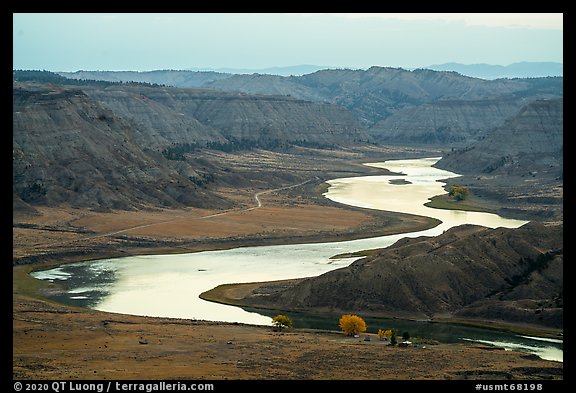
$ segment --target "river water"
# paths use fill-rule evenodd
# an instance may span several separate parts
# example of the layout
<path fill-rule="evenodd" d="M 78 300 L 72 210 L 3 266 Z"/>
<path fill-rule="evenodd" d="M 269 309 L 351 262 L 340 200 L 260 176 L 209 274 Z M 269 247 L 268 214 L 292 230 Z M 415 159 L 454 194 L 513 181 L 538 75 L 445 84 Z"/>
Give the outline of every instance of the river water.
<path fill-rule="evenodd" d="M 221 284 L 265 281 L 316 276 L 337 268 L 347 266 L 358 258 L 330 259 L 333 255 L 367 249 L 386 247 L 404 237 L 435 236 L 454 226 L 467 223 L 492 227 L 519 227 L 528 221 L 506 219 L 493 214 L 427 208 L 424 204 L 433 196 L 446 193 L 440 180 L 460 175 L 431 167 L 439 158 L 399 160 L 365 164 L 377 168 L 385 168 L 404 175 L 367 176 L 331 180 L 325 196 L 333 201 L 354 206 L 422 215 L 439 219 L 443 222 L 434 228 L 423 231 L 343 242 L 250 247 L 185 254 L 138 256 L 75 263 L 31 274 L 36 278 L 64 284 L 66 291 L 52 296 L 54 300 L 104 311 L 128 314 L 270 325 L 272 315 L 268 311 L 246 309 L 204 301 L 198 295 Z M 370 327 L 394 327 L 410 331 L 414 335 L 450 342 L 469 340 L 496 344 L 505 348 L 524 350 L 548 359 L 562 361 L 562 342 L 552 342 L 482 329 L 467 328 L 444 324 L 378 319 L 366 319 Z M 338 329 L 337 323 L 321 316 L 299 314 L 291 316 L 298 326 Z"/>

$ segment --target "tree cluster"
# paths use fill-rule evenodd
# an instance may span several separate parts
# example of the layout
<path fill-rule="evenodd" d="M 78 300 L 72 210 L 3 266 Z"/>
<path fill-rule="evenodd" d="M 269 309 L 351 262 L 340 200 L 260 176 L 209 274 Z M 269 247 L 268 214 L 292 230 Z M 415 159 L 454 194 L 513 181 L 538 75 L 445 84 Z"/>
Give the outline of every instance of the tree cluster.
<path fill-rule="evenodd" d="M 13 70 L 13 79 L 22 82 L 29 81 L 45 83 L 51 83 L 63 85 L 92 86 L 98 86 L 105 87 L 113 85 L 128 85 L 154 87 L 164 87 L 166 86 L 154 83 L 129 81 L 128 82 L 120 81 L 109 81 L 85 79 L 73 79 L 64 77 L 56 73 L 44 70 Z"/>
<path fill-rule="evenodd" d="M 340 317 L 339 322 L 340 329 L 348 336 L 356 336 L 367 331 L 367 326 L 364 320 L 360 316 L 349 314 L 345 314 Z M 399 331 L 396 329 L 386 329 L 388 330 L 379 329 L 377 334 L 380 340 L 389 339 L 389 345 L 393 346 L 398 344 Z M 293 327 L 293 323 L 291 319 L 284 315 L 280 314 L 272 318 L 272 323 L 276 329 L 280 330 Z M 411 338 L 409 332 L 403 332 L 401 337 L 403 341 L 407 341 Z"/>

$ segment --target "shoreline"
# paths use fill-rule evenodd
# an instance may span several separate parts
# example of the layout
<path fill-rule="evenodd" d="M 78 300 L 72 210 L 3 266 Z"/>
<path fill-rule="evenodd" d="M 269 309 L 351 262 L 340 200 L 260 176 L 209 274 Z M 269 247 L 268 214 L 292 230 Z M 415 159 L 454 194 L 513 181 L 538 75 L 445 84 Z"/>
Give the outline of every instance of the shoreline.
<path fill-rule="evenodd" d="M 428 217 L 394 212 L 380 211 L 337 204 L 328 200 L 328 209 L 332 205 L 338 205 L 338 210 L 365 213 L 373 220 L 384 220 L 384 227 L 365 226 L 338 233 L 331 232 L 315 233 L 297 236 L 273 237 L 261 238 L 238 237 L 231 239 L 219 239 L 173 245 L 162 245 L 154 247 L 147 247 L 139 246 L 112 250 L 105 244 L 101 247 L 97 242 L 92 249 L 78 251 L 73 249 L 72 245 L 82 241 L 82 239 L 69 242 L 67 247 L 42 255 L 33 255 L 30 263 L 13 263 L 13 294 L 65 306 L 69 306 L 46 296 L 53 290 L 62 287 L 58 284 L 36 279 L 32 277 L 30 273 L 73 263 L 96 260 L 119 258 L 142 255 L 182 254 L 247 247 L 298 244 L 325 243 L 369 238 L 425 230 L 439 225 L 441 221 Z M 326 206 L 318 206 L 323 210 Z M 122 314 L 128 316 L 131 314 Z"/>
<path fill-rule="evenodd" d="M 388 347 L 373 334 L 363 334 L 359 340 L 340 333 L 321 331 L 291 330 L 276 332 L 270 327 L 251 325 L 123 315 L 71 307 L 15 296 L 13 300 L 13 378 L 21 380 L 141 380 L 170 379 L 245 380 L 325 380 L 329 379 L 364 380 L 469 380 L 484 379 L 563 380 L 563 363 L 541 359 L 521 352 L 500 350 L 478 343 L 445 344 L 429 342 L 410 348 Z M 364 341 L 363 337 L 371 337 L 371 341 Z"/>
<path fill-rule="evenodd" d="M 314 313 L 327 316 L 337 316 L 341 314 L 351 312 L 344 310 L 338 311 L 316 310 L 312 309 L 308 310 L 275 308 L 263 306 L 244 301 L 246 297 L 256 292 L 274 290 L 269 288 L 281 286 L 292 285 L 307 278 L 294 279 L 259 282 L 222 284 L 199 295 L 203 300 L 240 307 L 282 312 L 297 312 Z M 427 317 L 416 314 L 390 314 L 363 312 L 362 316 L 367 317 L 413 321 L 424 321 L 432 323 L 438 323 L 467 326 L 544 338 L 562 339 L 557 335 L 562 329 L 519 323 L 513 323 L 502 321 L 458 318 L 442 315 Z"/>
<path fill-rule="evenodd" d="M 375 213 L 398 219 L 400 224 L 374 230 L 361 230 L 354 234 L 344 233 L 318 234 L 259 239 L 240 238 L 229 241 L 220 239 L 193 245 L 182 244 L 177 246 L 153 247 L 138 247 L 128 250 L 97 252 L 87 255 L 64 256 L 60 253 L 45 256 L 43 261 L 13 266 L 14 293 L 50 302 L 54 301 L 45 296 L 45 292 L 57 285 L 43 282 L 30 276 L 30 272 L 61 266 L 65 264 L 85 261 L 143 255 L 181 254 L 246 247 L 297 244 L 324 243 L 360 239 L 425 230 L 439 225 L 441 221 L 430 217 L 394 212 L 376 210 Z M 431 318 L 420 315 L 400 315 L 364 313 L 368 317 L 414 320 L 425 320 L 437 323 L 457 324 L 517 333 L 547 338 L 557 338 L 557 329 L 496 321 L 441 317 Z M 241 307 L 249 307 L 270 310 L 305 312 L 307 310 L 283 310 L 279 308 L 267 308 L 244 302 L 238 297 L 233 298 L 227 297 L 221 287 L 234 291 L 250 286 L 253 290 L 272 284 L 289 281 L 297 281 L 302 279 L 285 280 L 236 284 L 232 283 L 220 285 L 198 296 L 204 300 Z M 455 202 L 441 206 L 429 206 L 434 208 L 492 212 L 485 209 L 470 209 Z M 308 180 L 295 185 L 267 191 L 261 191 L 255 194 L 258 208 L 263 207 L 258 196 L 300 186 L 310 182 Z M 379 250 L 375 249 L 335 255 L 330 258 L 356 257 L 361 258 Z M 356 211 L 372 210 L 335 203 L 342 209 Z M 327 186 L 326 181 L 317 186 L 316 194 L 321 193 Z M 419 225 L 405 223 L 407 218 L 419 219 Z M 431 198 L 430 204 L 439 199 L 446 196 L 441 195 Z M 217 213 L 211 216 L 222 215 Z"/>
<path fill-rule="evenodd" d="M 146 255 L 161 255 L 182 254 L 224 250 L 247 247 L 328 243 L 355 240 L 420 231 L 433 228 L 442 222 L 433 218 L 394 212 L 378 211 L 376 215 L 381 215 L 396 220 L 398 223 L 380 228 L 364 228 L 352 233 L 348 231 L 344 233 L 319 233 L 297 236 L 292 235 L 284 237 L 255 238 L 219 239 L 208 241 L 195 242 L 173 246 L 168 245 L 155 247 L 134 247 L 129 249 L 85 251 L 78 253 L 65 248 L 48 254 L 32 255 L 30 263 L 24 257 L 24 262 L 16 261 L 13 265 L 13 271 L 24 271 L 28 274 L 32 272 L 56 267 L 72 263 Z M 354 207 L 350 207 L 350 210 L 370 210 Z M 30 277 L 31 280 L 38 281 L 40 287 L 43 282 Z M 18 284 L 13 288 L 19 288 Z"/>
<path fill-rule="evenodd" d="M 104 229 L 80 226 L 78 219 L 63 221 L 61 239 L 72 239 L 67 248 L 53 249 L 44 255 L 38 253 L 27 261 L 32 263 L 13 265 L 13 377 L 23 379 L 159 379 L 186 378 L 219 379 L 462 379 L 563 379 L 563 363 L 539 359 L 518 351 L 494 351 L 486 346 L 472 343 L 431 345 L 426 349 L 383 348 L 375 337 L 368 343 L 348 338 L 339 333 L 301 329 L 276 333 L 271 328 L 258 325 L 116 314 L 62 304 L 47 298 L 45 292 L 55 285 L 32 278 L 28 272 L 80 261 L 142 255 L 176 254 L 261 245 L 288 244 L 303 244 L 302 238 L 309 238 L 309 244 L 379 236 L 378 230 L 391 235 L 398 226 L 409 227 L 404 232 L 413 231 L 411 225 L 434 225 L 430 218 L 405 215 L 398 213 L 372 212 L 368 209 L 354 208 L 325 201 L 310 203 L 314 197 L 307 184 L 303 214 L 308 214 L 307 207 L 314 206 L 319 209 L 338 207 L 340 212 L 360 212 L 379 226 L 352 225 L 344 223 L 340 232 L 318 231 L 297 236 L 274 233 L 274 224 L 264 236 L 223 236 L 214 240 L 169 236 L 159 237 L 157 232 L 140 230 L 127 236 L 84 243 L 82 238 L 75 238 L 64 231 L 71 227 L 99 232 Z M 265 207 L 259 211 L 292 218 L 295 211 L 288 208 L 292 196 L 265 195 Z M 87 213 L 87 222 L 91 216 L 108 222 L 113 215 Z M 133 225 L 143 225 L 126 214 L 127 221 L 134 221 Z M 352 359 L 352 365 L 341 361 L 345 357 Z M 177 233 L 183 226 L 174 225 L 172 230 Z M 165 216 L 181 214 L 173 210 Z M 251 200 L 252 194 L 243 197 L 246 201 Z M 239 214 L 234 214 L 234 219 L 242 219 Z M 359 214 L 355 220 L 362 222 Z"/>

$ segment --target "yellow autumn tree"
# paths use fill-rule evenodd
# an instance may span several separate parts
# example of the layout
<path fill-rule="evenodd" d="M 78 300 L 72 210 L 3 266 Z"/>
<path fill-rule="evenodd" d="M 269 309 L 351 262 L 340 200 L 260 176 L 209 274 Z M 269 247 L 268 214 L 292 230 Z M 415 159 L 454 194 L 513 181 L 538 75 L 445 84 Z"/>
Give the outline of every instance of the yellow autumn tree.
<path fill-rule="evenodd" d="M 384 335 L 390 339 L 390 344 L 392 345 L 396 345 L 397 341 L 397 330 L 395 329 L 389 329 L 384 332 Z"/>
<path fill-rule="evenodd" d="M 272 318 L 272 324 L 281 331 L 284 328 L 291 328 L 293 324 L 291 319 L 284 315 L 280 314 Z"/>
<path fill-rule="evenodd" d="M 356 335 L 362 333 L 366 331 L 366 324 L 364 320 L 360 317 L 356 315 L 344 314 L 346 315 L 342 315 L 339 321 L 339 325 L 343 332 L 350 336 Z"/>

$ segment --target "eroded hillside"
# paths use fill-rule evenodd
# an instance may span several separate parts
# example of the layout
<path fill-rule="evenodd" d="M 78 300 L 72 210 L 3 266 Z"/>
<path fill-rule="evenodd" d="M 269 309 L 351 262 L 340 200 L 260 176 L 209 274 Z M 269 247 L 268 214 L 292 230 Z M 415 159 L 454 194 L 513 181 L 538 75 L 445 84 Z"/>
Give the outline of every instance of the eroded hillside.
<path fill-rule="evenodd" d="M 447 153 L 435 166 L 465 175 L 460 178 L 450 180 L 449 184 L 459 184 L 467 186 L 475 196 L 475 200 L 482 205 L 488 203 L 498 208 L 500 213 L 513 217 L 526 217 L 546 221 L 563 221 L 563 98 L 544 100 L 536 100 L 523 107 L 503 125 L 494 129 L 478 141 Z"/>
<path fill-rule="evenodd" d="M 284 149 L 292 144 L 320 146 L 350 145 L 367 137 L 346 109 L 331 104 L 310 102 L 283 97 L 253 96 L 243 94 L 160 87 L 112 85 L 108 86 L 93 85 L 65 86 L 51 83 L 13 82 L 13 176 L 15 209 L 37 204 L 50 206 L 63 205 L 101 209 L 136 209 L 148 207 L 229 207 L 231 203 L 210 192 L 210 184 L 227 180 L 231 168 L 220 167 L 199 151 L 206 148 L 229 151 L 259 147 Z"/>
<path fill-rule="evenodd" d="M 518 229 L 492 229 L 469 225 L 455 227 L 436 237 L 406 238 L 368 257 L 358 260 L 348 267 L 335 270 L 316 277 L 302 280 L 292 286 L 275 288 L 272 283 L 270 290 L 261 290 L 246 299 L 248 304 L 283 309 L 328 312 L 360 312 L 364 315 L 379 315 L 417 318 L 460 317 L 536 324 L 561 328 L 563 321 L 563 225 L 546 226 L 530 222 Z"/>

